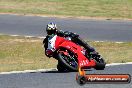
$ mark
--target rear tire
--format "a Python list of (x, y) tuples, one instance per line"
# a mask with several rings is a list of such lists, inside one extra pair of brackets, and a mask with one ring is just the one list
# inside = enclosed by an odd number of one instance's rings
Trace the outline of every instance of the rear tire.
[(69, 72), (69, 71), (62, 63), (58, 61), (57, 68), (59, 72)]
[[(63, 65), (65, 67), (70, 71), (78, 71), (78, 64), (77, 62), (77, 66), (75, 67), (74, 67), (67, 63), (65, 59), (69, 59), (69, 57), (59, 52), (58, 53), (58, 61), (60, 61)], [(62, 48), (64, 49), (60, 49), (59, 51), (65, 51), (67, 49)], [(69, 52), (70, 52), (70, 51), (69, 50)]]

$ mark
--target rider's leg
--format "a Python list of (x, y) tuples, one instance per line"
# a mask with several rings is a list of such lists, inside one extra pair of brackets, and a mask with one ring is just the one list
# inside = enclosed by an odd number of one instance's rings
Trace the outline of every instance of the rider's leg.
[(79, 37), (75, 39), (78, 44), (82, 46), (86, 49), (88, 49), (86, 50), (92, 54), (98, 54), (93, 47), (89, 46), (84, 40)]

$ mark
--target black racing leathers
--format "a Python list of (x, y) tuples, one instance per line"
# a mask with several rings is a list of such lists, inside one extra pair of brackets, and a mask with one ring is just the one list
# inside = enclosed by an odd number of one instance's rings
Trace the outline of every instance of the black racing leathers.
[[(71, 37), (71, 39), (74, 43), (79, 44), (79, 45), (84, 47), (88, 52), (95, 52), (94, 48), (90, 47), (84, 40), (79, 37), (80, 36), (76, 34), (68, 31), (65, 31), (65, 32), (61, 30), (60, 30), (56, 32), (57, 35), (61, 37)], [(48, 46), (48, 42), (47, 44), (48, 40), (48, 35), (47, 35), (43, 42), (44, 43), (46, 44), (44, 44), (45, 50), (46, 50)]]

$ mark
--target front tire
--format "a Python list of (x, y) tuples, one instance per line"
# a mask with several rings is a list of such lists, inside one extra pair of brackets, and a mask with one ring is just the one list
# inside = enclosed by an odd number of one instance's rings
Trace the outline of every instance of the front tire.
[(96, 65), (95, 69), (98, 70), (104, 70), (106, 64), (103, 58), (99, 58), (96, 60), (95, 58)]
[(90, 56), (94, 59), (94, 60), (96, 64), (96, 66), (94, 68), (97, 70), (104, 70), (106, 64), (104, 60), (101, 56), (102, 55), (96, 54), (94, 54)]

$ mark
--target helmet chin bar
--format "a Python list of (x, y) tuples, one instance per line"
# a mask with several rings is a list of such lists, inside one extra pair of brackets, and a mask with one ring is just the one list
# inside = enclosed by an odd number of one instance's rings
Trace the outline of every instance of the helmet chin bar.
[(47, 33), (49, 35), (51, 35), (56, 34), (56, 30), (48, 30)]

